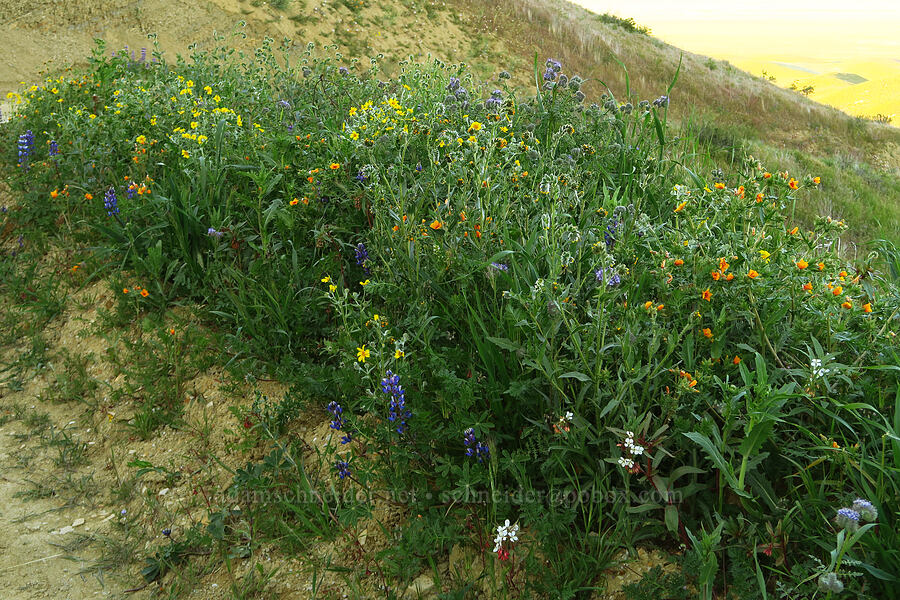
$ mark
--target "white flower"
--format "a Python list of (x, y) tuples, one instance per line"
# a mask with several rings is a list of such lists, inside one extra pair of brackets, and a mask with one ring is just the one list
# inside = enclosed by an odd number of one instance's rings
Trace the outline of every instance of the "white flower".
[(632, 445), (631, 450), (632, 454), (636, 456), (639, 455), (643, 454), (644, 450), (643, 446), (637, 445)]
[(634, 437), (634, 433), (631, 431), (627, 431), (625, 432), (626, 438), (632, 438)]
[(517, 523), (510, 525), (510, 521), (507, 519), (504, 524), (497, 527), (497, 535), (494, 540), (495, 544), (493, 552), (499, 551), (504, 541), (514, 542), (518, 540), (517, 534), (519, 527)]
[(628, 469), (632, 469), (634, 466), (634, 462), (631, 458), (621, 457), (618, 460), (618, 464), (623, 468)]
[(573, 419), (574, 415), (572, 412), (567, 411), (565, 414), (565, 420), (570, 421)]
[(629, 449), (633, 446), (633, 438), (631, 437), (627, 437), (624, 442), (624, 446)]

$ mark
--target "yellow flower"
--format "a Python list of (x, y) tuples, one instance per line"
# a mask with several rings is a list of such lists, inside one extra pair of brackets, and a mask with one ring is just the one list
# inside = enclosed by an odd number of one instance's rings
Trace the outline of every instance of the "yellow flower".
[(181, 154), (184, 158), (189, 158), (190, 156), (189, 152), (185, 150), (183, 150), (182, 149)]
[(405, 354), (402, 350), (396, 349), (398, 350), (395, 350), (394, 358), (397, 359), (399, 359), (405, 356)]
[(747, 273), (748, 278), (755, 279), (759, 274), (758, 272), (752, 269)]
[(332, 170), (336, 170), (340, 168), (340, 164), (335, 162), (330, 164), (330, 169)]
[(288, 203), (292, 206), (294, 206), (298, 204), (299, 203), (299, 199), (298, 198), (294, 198)]
[(359, 283), (361, 286), (365, 286), (369, 284), (371, 280), (367, 279), (364, 281), (359, 282)]
[(331, 280), (330, 276), (324, 276), (320, 281), (324, 283), (329, 283)]
[(802, 270), (807, 268), (809, 266), (808, 264), (805, 260), (801, 259), (795, 263), (798, 269)]
[(366, 349), (365, 344), (361, 347), (357, 347), (357, 358), (358, 362), (365, 363), (366, 358), (370, 358), (370, 350)]
[(471, 123), (468, 129), (469, 133), (474, 131), (476, 132), (481, 130), (483, 126), (480, 122), (475, 121)]
[(770, 253), (764, 250), (760, 250), (759, 253), (762, 259), (766, 261), (768, 263), (770, 260)]
[(146, 138), (144, 135), (140, 135), (135, 139), (136, 143), (141, 144), (141, 145), (146, 144)]
[(332, 294), (333, 293), (337, 290), (337, 286), (333, 284), (329, 285), (329, 290)]

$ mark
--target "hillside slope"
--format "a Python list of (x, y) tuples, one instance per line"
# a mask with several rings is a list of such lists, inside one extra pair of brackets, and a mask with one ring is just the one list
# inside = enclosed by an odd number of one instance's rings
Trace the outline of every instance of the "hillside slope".
[[(478, 75), (488, 80), (503, 68), (514, 73), (513, 83), (523, 87), (533, 85), (533, 61), (552, 57), (561, 61), (566, 72), (587, 78), (587, 102), (598, 102), (606, 84), (618, 100), (651, 99), (665, 93), (681, 63), (669, 111), (669, 120), (681, 125), (681, 136), (695, 144), (698, 157), (712, 156), (717, 167), (727, 168), (747, 151), (773, 168), (814, 171), (823, 178), (822, 194), (808, 199), (807, 213), (830, 212), (855, 222), (861, 239), (884, 237), (900, 240), (900, 129), (855, 118), (735, 68), (728, 63), (681, 51), (651, 36), (628, 30), (570, 3), (559, 0), (457, 0), (439, 1), (394, 0), (376, 3), (369, 0), (259, 2), (255, 0), (216, 0), (203, 4), (177, 0), (120, 0), (49, 4), (39, 0), (0, 0), (4, 37), (13, 51), (0, 67), (0, 92), (16, 89), (21, 81), (35, 81), (39, 71), (85, 61), (97, 36), (107, 40), (110, 48), (149, 46), (148, 34), (157, 33), (160, 47), (168, 53), (186, 53), (189, 41), (202, 48), (212, 46), (214, 32), (226, 35), (238, 49), (253, 49), (266, 37), (291, 39), (300, 48), (308, 41), (338, 45), (345, 58), (384, 54), (383, 69), (391, 75), (402, 58), (432, 55), (448, 62), (467, 62)], [(626, 78), (632, 95), (626, 98)]]

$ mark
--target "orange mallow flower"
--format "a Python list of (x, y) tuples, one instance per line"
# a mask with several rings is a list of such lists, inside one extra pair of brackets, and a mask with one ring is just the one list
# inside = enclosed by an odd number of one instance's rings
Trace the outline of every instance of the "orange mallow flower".
[(430, 224), (430, 228), (434, 230), (437, 230), (442, 229), (442, 225), (443, 226), (441, 222), (437, 220), (435, 220)]
[(711, 300), (712, 295), (709, 287), (703, 291), (701, 295), (702, 299), (708, 302), (712, 301)]
[(726, 281), (730, 281), (734, 278), (734, 274), (732, 273), (728, 273), (725, 277)]
[(716, 182), (713, 187), (717, 190), (721, 190), (726, 188), (725, 184), (720, 182)]
[(769, 179), (773, 176), (772, 175), (770, 172), (766, 172), (763, 174), (763, 178), (765, 179)]
[(50, 194), (51, 198), (57, 198), (59, 194), (58, 189), (54, 189)]
[(724, 273), (728, 269), (730, 265), (729, 264), (726, 260), (725, 258), (720, 258), (719, 263), (719, 270)]
[(839, 286), (835, 286), (832, 290), (832, 294), (836, 296), (839, 296), (842, 292), (843, 291), (842, 286), (838, 285)]
[(335, 162), (333, 163), (331, 163), (329, 167), (330, 167), (331, 170), (336, 170), (340, 168), (340, 164)]
[(794, 190), (798, 189), (799, 185), (797, 180), (793, 178), (790, 178), (789, 183), (789, 187)]
[(802, 270), (807, 268), (809, 266), (808, 264), (805, 260), (801, 259), (795, 263), (798, 269)]
[(648, 310), (652, 307), (653, 303), (652, 301), (648, 301), (644, 303), (644, 308)]
[(741, 362), (741, 358), (737, 355), (736, 354), (733, 360), (733, 364), (737, 365)]
[(747, 274), (748, 277), (752, 279), (755, 279), (759, 274), (758, 272), (752, 269), (751, 268)]
[(716, 281), (717, 281), (721, 278), (721, 274), (718, 270), (715, 270), (711, 271), (711, 277)]
[(146, 298), (148, 295), (149, 297), (149, 292), (145, 289), (141, 289), (140, 295)]
[(123, 294), (128, 294), (130, 290), (127, 288), (123, 288)]
[(802, 289), (806, 291), (811, 293), (813, 288), (813, 286), (811, 282), (807, 282), (803, 284)]
[(846, 309), (850, 309), (852, 308), (852, 304), (849, 300), (842, 303), (841, 306)]
[(761, 203), (765, 198), (765, 194), (761, 192), (756, 195), (756, 201), (757, 203)]
[(92, 194), (86, 192), (84, 196), (86, 200), (92, 200), (93, 198)]
[(819, 185), (821, 180), (820, 177), (817, 176), (813, 178), (813, 182), (815, 185)]
[(681, 259), (676, 259), (674, 262), (675, 266), (682, 266), (684, 263), (685, 262)]
[(712, 339), (713, 335), (710, 328), (703, 328), (701, 331), (704, 336), (709, 339)]
[(299, 202), (299, 199), (295, 197), (295, 198), (292, 199), (289, 204), (292, 206), (296, 206)]
[(872, 307), (870, 303), (865, 303), (862, 308), (863, 308), (863, 311), (867, 313), (871, 313), (872, 311)]
[(656, 306), (656, 310), (659, 311), (663, 310), (665, 305), (664, 304), (660, 304)]
[(824, 262), (819, 262), (818, 264), (817, 262), (818, 269), (819, 271), (823, 271), (825, 268), (825, 266)]

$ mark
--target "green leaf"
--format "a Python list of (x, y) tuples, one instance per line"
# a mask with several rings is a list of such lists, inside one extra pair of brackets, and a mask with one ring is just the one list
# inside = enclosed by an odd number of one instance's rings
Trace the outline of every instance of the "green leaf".
[(495, 345), (503, 349), (515, 352), (521, 350), (521, 347), (510, 340), (506, 338), (495, 337), (489, 336), (485, 336), (489, 341)]
[(592, 379), (587, 375), (583, 373), (575, 371), (570, 371), (559, 376), (560, 379), (565, 378), (573, 378), (583, 382), (588, 382)]

